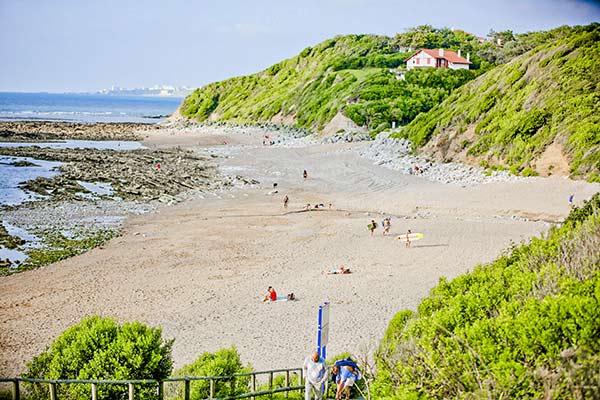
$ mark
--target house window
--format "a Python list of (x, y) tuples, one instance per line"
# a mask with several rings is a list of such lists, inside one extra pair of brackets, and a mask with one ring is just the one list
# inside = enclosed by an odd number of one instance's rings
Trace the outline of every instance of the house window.
[(430, 64), (430, 60), (431, 59), (427, 58), (427, 64)]
[(416, 60), (416, 64), (420, 64), (420, 60), (418, 57)]

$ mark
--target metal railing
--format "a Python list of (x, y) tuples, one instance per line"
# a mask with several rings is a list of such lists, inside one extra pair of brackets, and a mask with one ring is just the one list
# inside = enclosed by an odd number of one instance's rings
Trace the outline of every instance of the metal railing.
[[(164, 387), (165, 383), (184, 382), (183, 399), (190, 400), (191, 384), (195, 381), (209, 381), (208, 399), (221, 400), (227, 400), (253, 398), (284, 392), (287, 398), (290, 392), (295, 391), (303, 392), (304, 388), (303, 368), (291, 368), (241, 373), (223, 376), (179, 377), (173, 377), (162, 380), (149, 379), (131, 380), (88, 380), (60, 379), (54, 380), (17, 377), (18, 378), (0, 378), (0, 383), (12, 383), (12, 394), (13, 400), (21, 400), (21, 383), (44, 384), (48, 385), (49, 400), (59, 400), (57, 389), (59, 385), (85, 384), (91, 385), (91, 400), (98, 400), (98, 385), (127, 385), (127, 399), (135, 400), (136, 385), (156, 385), (156, 392), (159, 400), (165, 400), (165, 392)], [(220, 381), (231, 381), (231, 392), (235, 393), (235, 386), (236, 380), (245, 378), (250, 376), (250, 391), (245, 393), (233, 394), (219, 398), (215, 398), (216, 388), (216, 383)], [(257, 376), (267, 375), (269, 385), (261, 390), (257, 390)], [(281, 387), (274, 387), (274, 380), (277, 374), (285, 374), (285, 385)], [(297, 375), (299, 384), (291, 385), (291, 374)]]

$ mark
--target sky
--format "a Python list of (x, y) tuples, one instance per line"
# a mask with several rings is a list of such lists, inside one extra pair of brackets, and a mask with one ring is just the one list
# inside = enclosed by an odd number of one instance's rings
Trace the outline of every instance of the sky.
[(362, 33), (393, 35), (414, 26), (428, 24), (438, 27), (458, 28), (484, 37), (492, 29), (499, 31), (509, 29), (516, 33), (549, 29), (563, 25), (581, 25), (600, 21), (600, 1), (568, 0), (395, 0), (216, 0), (212, 1), (196, 0), (93, 0), (0, 0), (0, 91), (47, 92), (71, 92), (94, 91), (113, 86), (138, 87), (160, 84), (195, 87), (234, 76), (251, 74), (299, 53), (302, 49), (339, 34)]

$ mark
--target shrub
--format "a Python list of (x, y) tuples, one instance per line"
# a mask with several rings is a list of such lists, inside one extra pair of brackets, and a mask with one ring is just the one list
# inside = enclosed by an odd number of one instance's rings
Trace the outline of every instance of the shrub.
[[(251, 372), (251, 366), (243, 367), (239, 355), (234, 347), (228, 349), (222, 349), (214, 353), (207, 352), (199, 356), (193, 363), (184, 366), (175, 372), (174, 376), (178, 377), (207, 376), (228, 376), (239, 373)], [(219, 380), (214, 382), (215, 398), (221, 398), (232, 395), (246, 393), (249, 387), (250, 376)], [(190, 399), (204, 399), (209, 397), (210, 382), (207, 380), (193, 381), (190, 388), (191, 390)], [(183, 398), (183, 389), (179, 387), (175, 398)]]
[(419, 305), (417, 313), (400, 312), (392, 321), (376, 355), (378, 373), (372, 389), (375, 398), (553, 398), (557, 399), (596, 398), (600, 395), (597, 373), (600, 362), (600, 342), (596, 339), (600, 327), (600, 254), (597, 250), (600, 245), (600, 195), (596, 194), (590, 201), (572, 211), (562, 227), (551, 229), (545, 239), (534, 238), (529, 244), (513, 247), (511, 251), (488, 265), (476, 267), (473, 272), (462, 275), (451, 281), (443, 279)]
[[(51, 379), (96, 379), (111, 380), (154, 379), (159, 380), (168, 377), (172, 370), (171, 349), (173, 341), (162, 340), (161, 329), (148, 327), (138, 322), (126, 323), (120, 326), (112, 319), (95, 316), (85, 318), (78, 324), (71, 327), (61, 334), (49, 347), (30, 362), (24, 377)], [(89, 385), (79, 385), (58, 385), (58, 397), (62, 399), (72, 399), (91, 398), (91, 389)], [(127, 388), (116, 385), (99, 385), (98, 390), (98, 399), (120, 399)], [(136, 392), (141, 398), (156, 399), (156, 385), (136, 385)], [(47, 397), (47, 387), (34, 383), (30, 388), (34, 399)]]

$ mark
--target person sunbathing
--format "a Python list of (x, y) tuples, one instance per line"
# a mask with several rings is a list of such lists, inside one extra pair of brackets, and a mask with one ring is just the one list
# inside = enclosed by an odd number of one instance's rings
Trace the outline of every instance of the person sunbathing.
[(349, 269), (342, 266), (340, 266), (340, 267), (326, 271), (322, 271), (322, 274), (348, 274), (352, 273)]

